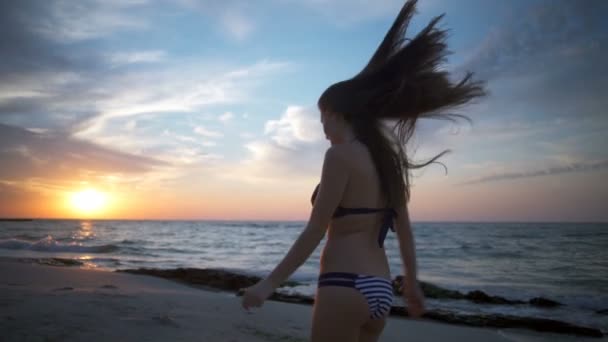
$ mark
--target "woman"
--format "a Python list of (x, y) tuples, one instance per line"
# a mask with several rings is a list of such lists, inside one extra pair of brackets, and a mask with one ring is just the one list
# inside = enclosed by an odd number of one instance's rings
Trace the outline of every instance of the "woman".
[[(259, 307), (313, 252), (328, 231), (328, 238), (321, 257), (319, 278), (314, 307), (311, 337), (312, 341), (377, 341), (384, 327), (393, 297), (389, 266), (383, 245), (388, 229), (393, 229), (397, 236), (405, 273), (403, 294), (410, 317), (417, 318), (424, 314), (424, 298), (417, 281), (415, 249), (407, 207), (410, 196), (410, 170), (427, 166), (450, 150), (444, 151), (425, 163), (416, 164), (407, 158), (404, 148), (414, 131), (418, 118), (436, 118), (453, 120), (453, 117), (469, 118), (458, 114), (441, 114), (437, 112), (463, 104), (485, 94), (481, 82), (472, 82), (470, 72), (457, 84), (449, 83), (447, 72), (437, 70), (438, 65), (448, 53), (444, 41), (447, 32), (433, 27), (444, 15), (436, 17), (414, 39), (408, 40), (403, 37), (408, 23), (415, 10), (416, 0), (407, 0), (390, 30), (365, 68), (353, 78), (335, 84), (326, 89), (318, 101), (324, 131), (332, 146), (325, 153), (320, 183), (313, 194), (313, 206), (308, 223), (285, 257), (267, 277), (244, 291), (242, 302), (243, 308)], [(394, 122), (393, 130), (386, 127), (385, 122)]]

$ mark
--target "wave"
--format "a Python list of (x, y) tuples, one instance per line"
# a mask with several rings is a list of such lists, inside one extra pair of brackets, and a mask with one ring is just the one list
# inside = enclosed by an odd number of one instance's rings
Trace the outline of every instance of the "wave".
[(6, 249), (39, 251), (52, 252), (63, 252), (86, 253), (110, 253), (115, 251), (119, 248), (113, 244), (93, 246), (85, 246), (75, 243), (66, 244), (57, 241), (52, 236), (48, 236), (37, 241), (30, 241), (14, 238), (4, 239), (0, 240), (0, 248)]
[[(17, 235), (16, 235), (12, 238), (28, 241), (37, 241), (45, 237), (45, 235), (37, 235), (23, 234), (19, 234)], [(2, 241), (1, 239), (0, 241)]]

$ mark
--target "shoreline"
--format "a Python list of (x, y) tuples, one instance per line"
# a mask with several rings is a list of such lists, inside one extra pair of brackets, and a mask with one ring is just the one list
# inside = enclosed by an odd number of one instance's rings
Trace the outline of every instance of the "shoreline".
[[(478, 327), (494, 329), (518, 329), (541, 333), (556, 333), (562, 335), (572, 335), (584, 337), (603, 337), (607, 335), (599, 326), (605, 326), (600, 320), (607, 314), (602, 310), (595, 311), (594, 324), (587, 324), (564, 315), (567, 311), (571, 315), (578, 313), (572, 309), (568, 310), (568, 305), (558, 302), (546, 297), (520, 298), (515, 300), (490, 294), (480, 290), (473, 290), (465, 292), (444, 288), (421, 280), (421, 286), (427, 300), (428, 306), (423, 319), (435, 322), (470, 327)], [(66, 258), (23, 258), (0, 257), (0, 260), (16, 261), (41, 265), (68, 267), (74, 267), (152, 276), (173, 281), (200, 289), (216, 292), (223, 292), (237, 295), (237, 290), (253, 285), (259, 280), (259, 276), (220, 268), (192, 268), (186, 267), (162, 268), (115, 269), (98, 267), (88, 262)], [(314, 289), (307, 283), (290, 280), (284, 283), (268, 300), (293, 304), (314, 305)], [(400, 297), (401, 279), (399, 275), (393, 281), (393, 289), (396, 300), (391, 307), (391, 317), (408, 317), (407, 304), (402, 302)], [(537, 311), (533, 314), (515, 314), (508, 312), (508, 308), (515, 308), (521, 305)], [(463, 302), (467, 302), (465, 307), (459, 307)]]
[[(0, 319), (0, 327), (8, 340), (27, 340), (34, 339), (67, 341), (142, 340), (156, 341), (175, 340), (236, 341), (307, 341), (311, 324), (312, 306), (270, 301), (265, 302), (264, 306), (248, 313), (240, 307), (240, 298), (233, 293), (197, 288), (170, 280), (149, 276), (99, 270), (41, 265), (4, 260), (0, 260), (0, 274), (7, 275), (1, 283), (0, 306), (4, 315)], [(607, 337), (595, 338), (549, 333), (538, 333), (521, 329), (500, 329), (469, 327), (429, 321), (390, 317), (380, 341), (400, 341), (406, 338), (417, 341), (465, 340), (472, 341), (608, 341)]]

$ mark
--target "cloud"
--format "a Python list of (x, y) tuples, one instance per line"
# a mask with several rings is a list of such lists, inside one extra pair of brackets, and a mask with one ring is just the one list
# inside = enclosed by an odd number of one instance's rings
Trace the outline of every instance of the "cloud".
[(167, 63), (148, 69), (140, 69), (123, 72), (102, 73), (95, 70), (88, 70), (28, 73), (16, 76), (10, 82), (0, 83), (0, 122), (25, 127), (37, 127), (64, 131), (82, 138), (100, 142), (100, 138), (113, 133), (106, 131), (107, 126), (118, 119), (132, 120), (136, 116), (146, 115), (152, 113), (191, 113), (211, 105), (225, 103), (235, 103), (245, 101), (259, 84), (287, 67), (288, 63), (263, 61), (248, 66), (235, 68), (218, 65), (206, 65), (199, 62), (186, 63), (182, 61)]
[(151, 113), (187, 113), (199, 110), (206, 106), (242, 102), (248, 98), (258, 84), (287, 67), (288, 63), (263, 60), (252, 65), (228, 70), (224, 67), (211, 65), (205, 66), (199, 63), (189, 64), (179, 62), (152, 70), (139, 71), (126, 74), (115, 74), (106, 80), (99, 80), (96, 86), (106, 85), (111, 90), (105, 99), (97, 101), (96, 114), (80, 123), (75, 129), (77, 135), (89, 138), (100, 134), (109, 120)]
[(608, 3), (601, 0), (582, 1), (552, 0), (548, 1), (534, 2), (517, 12), (510, 15), (498, 28), (491, 31), (487, 34), (485, 40), (474, 50), (469, 58), (460, 66), (459, 70), (473, 70), (482, 78), (487, 80), (498, 77), (506, 73), (513, 73), (524, 74), (528, 72), (538, 73), (548, 70), (547, 64), (553, 66), (570, 64), (571, 60), (575, 56), (579, 58), (598, 49), (603, 49), (602, 55), (606, 56), (605, 46), (599, 43), (606, 39), (607, 31), (603, 15), (608, 9)]
[(130, 132), (134, 131), (136, 127), (137, 123), (137, 121), (135, 120), (129, 120), (125, 125), (125, 129)]
[(194, 128), (194, 132), (203, 136), (211, 138), (216, 138), (223, 137), (223, 133), (209, 130), (202, 126), (198, 126)]
[(272, 140), (281, 146), (288, 147), (293, 147), (298, 144), (305, 143), (310, 143), (322, 140), (324, 136), (321, 124), (318, 119), (319, 115), (316, 111), (301, 107), (295, 106), (289, 106), (280, 119), (267, 121), (265, 125), (265, 134), (270, 135)]
[[(15, 135), (3, 135), (3, 144), (6, 148), (2, 170), (18, 175), (20, 170), (29, 168), (36, 177), (49, 177), (49, 181), (63, 175), (87, 174), (91, 177), (103, 177), (105, 172), (131, 184), (151, 183), (181, 176), (180, 169), (210, 165), (222, 161), (223, 155), (206, 151), (218, 143), (181, 134), (163, 137), (162, 133), (168, 124), (183, 132), (198, 123), (193, 119), (203, 107), (224, 103), (236, 103), (248, 99), (260, 84), (288, 67), (288, 63), (264, 60), (248, 65), (236, 67), (222, 64), (180, 59), (164, 60), (166, 54), (159, 50), (132, 51), (112, 54), (97, 53), (86, 64), (72, 58), (81, 54), (80, 49), (63, 49), (60, 44), (25, 30), (16, 33), (26, 35), (25, 45), (32, 45), (23, 54), (22, 45), (13, 45), (0, 36), (4, 56), (15, 56), (3, 60), (4, 64), (0, 65), (0, 94), (0, 122), (6, 127), (27, 127), (30, 135), (36, 133), (51, 137), (63, 137), (70, 142), (61, 145), (66, 161), (62, 163), (60, 154), (47, 154), (53, 157), (45, 160), (45, 154), (27, 144), (20, 145), (17, 140), (10, 144)], [(127, 178), (123, 169), (140, 165), (138, 157), (146, 161), (150, 154), (162, 165), (162, 171), (137, 169), (132, 172), (145, 174)], [(75, 157), (80, 148), (99, 158), (98, 162), (84, 158)], [(63, 171), (53, 165), (73, 166), (73, 172)], [(16, 17), (11, 17), (16, 27), (27, 27), (26, 22), (17, 22)], [(126, 64), (144, 64), (136, 69), (125, 68)], [(82, 169), (76, 167), (76, 159), (83, 163)], [(44, 54), (49, 51), (57, 51), (57, 54)], [(10, 71), (1, 70), (8, 64)], [(157, 63), (152, 66), (144, 65), (152, 62)], [(211, 131), (215, 138), (219, 132)], [(169, 117), (178, 113), (180, 117)], [(57, 147), (59, 142), (49, 145)]]
[(260, 9), (259, 3), (255, 3), (242, 1), (228, 0), (222, 2), (210, 0), (179, 0), (175, 3), (191, 11), (195, 11), (210, 19), (217, 20), (222, 32), (226, 33), (237, 40), (243, 40), (249, 37), (255, 31), (256, 25), (253, 19), (254, 13), (259, 13)]
[(239, 40), (243, 40), (250, 36), (254, 30), (254, 24), (252, 20), (243, 13), (236, 11), (232, 10), (228, 10), (222, 14), (221, 21), (222, 25), (231, 35)]
[[(445, 126), (441, 128), (433, 127), (423, 132), (431, 136), (426, 146), (448, 148), (458, 147), (461, 151), (470, 150), (477, 155), (502, 155), (512, 159), (525, 156), (531, 146), (540, 149), (547, 159), (560, 154), (584, 154), (588, 160), (603, 160), (606, 154), (593, 147), (600, 140), (597, 130), (608, 126), (608, 118), (604, 115), (608, 100), (602, 91), (608, 87), (608, 78), (604, 77), (608, 70), (606, 45), (599, 43), (608, 39), (608, 28), (601, 14), (608, 10), (608, 3), (601, 1), (574, 2), (561, 0), (549, 1), (544, 0), (519, 6), (492, 30), (464, 62), (453, 69), (456, 74), (468, 69), (476, 73), (475, 78), (487, 81), (489, 96), (475, 107), (468, 107), (462, 113), (471, 117), (474, 122), (472, 129), (457, 136), (447, 134), (454, 129)], [(560, 146), (560, 151), (547, 148), (549, 140), (553, 145)], [(523, 174), (534, 174), (538, 169)]]
[[(105, 89), (100, 89), (99, 83), (108, 78), (105, 71), (109, 64), (104, 55), (90, 48), (80, 48), (75, 44), (51, 37), (52, 28), (63, 27), (56, 15), (66, 16), (76, 20), (83, 20), (87, 27), (95, 27), (95, 20), (87, 19), (100, 13), (88, 9), (108, 8), (112, 7), (115, 12), (137, 3), (126, 1), (124, 5), (101, 2), (78, 2), (62, 13), (57, 13), (60, 8), (68, 3), (59, 1), (27, 1), (1, 1), (0, 8), (0, 48), (3, 57), (0, 67), (0, 121), (9, 124), (23, 126), (41, 126), (57, 129), (65, 129), (68, 122), (95, 115), (95, 102), (106, 96)], [(53, 21), (56, 25), (49, 25), (48, 21)], [(73, 31), (73, 26), (65, 30)], [(75, 14), (70, 11), (83, 11)]]
[[(88, 183), (109, 191), (145, 190), (171, 188), (171, 184), (189, 175), (192, 170), (210, 168), (223, 161), (224, 157), (217, 153), (209, 153), (206, 149), (206, 142), (192, 138), (182, 142), (181, 136), (170, 133), (164, 136), (151, 136), (137, 141), (141, 144), (138, 154), (119, 151), (79, 139), (52, 132), (37, 133), (18, 127), (0, 124), (0, 159), (2, 163), (0, 170), (0, 184), (10, 185), (12, 193), (19, 191), (53, 193), (69, 191)], [(136, 141), (126, 138), (115, 143), (125, 145), (127, 149), (136, 150), (133, 145)]]
[(133, 15), (139, 6), (145, 5), (148, 1), (113, 1), (93, 0), (76, 2), (65, 0), (50, 1), (46, 15), (37, 17), (31, 21), (31, 29), (59, 42), (70, 42), (93, 39), (103, 37), (125, 30), (144, 29), (148, 28), (148, 22), (140, 16)]
[[(372, 0), (374, 1), (359, 0), (355, 1), (351, 0), (286, 0), (285, 2), (300, 6), (304, 6), (313, 10), (319, 13), (325, 17), (332, 23), (339, 26), (351, 26), (363, 22), (380, 18), (395, 18), (404, 4), (404, 0)], [(417, 7), (417, 11), (424, 11), (431, 8), (437, 7), (442, 1), (438, 0), (423, 0), (418, 2)]]
[[(209, 61), (198, 58), (171, 56), (164, 50), (153, 48), (113, 49), (111, 38), (119, 34), (148, 29), (150, 9), (148, 1), (84, 1), (72, 5), (66, 1), (37, 2), (24, 0), (0, 3), (0, 50), (3, 56), (0, 65), (0, 110), (2, 170), (0, 180), (10, 177), (40, 187), (48, 187), (63, 180), (112, 177), (113, 181), (136, 186), (156, 186), (181, 177), (194, 168), (209, 167), (222, 162), (224, 155), (208, 152), (218, 144), (198, 136), (191, 130), (200, 124), (198, 114), (208, 106), (248, 101), (259, 86), (289, 67), (289, 63), (264, 59), (245, 65), (231, 65), (222, 61)], [(222, 133), (209, 130), (198, 130), (217, 139)], [(252, 30), (236, 26), (241, 34), (248, 35)], [(237, 26), (239, 17), (226, 15)], [(229, 122), (231, 115), (225, 114), (222, 119)], [(172, 129), (166, 136), (162, 133), (168, 128)]]
[(289, 177), (292, 181), (307, 180), (312, 176), (319, 175), (324, 151), (330, 146), (325, 140), (321, 124), (318, 118), (318, 111), (310, 108), (295, 106), (289, 106), (279, 119), (267, 121), (265, 127), (265, 137), (249, 141), (244, 145), (250, 154), (248, 158), (236, 165), (223, 176), (243, 181), (258, 182), (273, 182)]
[(570, 173), (587, 172), (599, 170), (608, 169), (608, 160), (601, 160), (597, 161), (589, 161), (568, 163), (535, 170), (495, 173), (475, 178), (458, 184), (459, 185), (469, 185), (507, 180), (546, 176)]
[(104, 173), (143, 173), (170, 166), (166, 163), (156, 159), (115, 151), (92, 143), (56, 134), (31, 132), (22, 128), (0, 124), (0, 159), (3, 165), (0, 169), (0, 180), (7, 181), (18, 181), (38, 177), (51, 180), (52, 179), (74, 178), (82, 175)]
[(45, 20), (52, 11), (53, 2), (23, 0), (25, 1), (4, 1), (0, 2), (0, 43), (0, 50), (2, 54), (2, 63), (0, 63), (0, 84), (5, 85), (25, 76), (40, 73), (49, 73), (60, 74), (68, 70), (87, 68), (97, 65), (97, 60), (91, 58), (85, 59), (76, 54), (70, 54), (66, 52), (64, 47), (36, 30), (41, 20)]
[(489, 120), (485, 119), (478, 122), (474, 122), (472, 126), (455, 126), (451, 124), (444, 125), (439, 128), (430, 134), (430, 140), (439, 144), (453, 145), (466, 143), (471, 144), (482, 141), (485, 143), (506, 143), (520, 141), (524, 139), (538, 138), (548, 134), (558, 133), (568, 128), (573, 129), (583, 127), (584, 122), (579, 121), (564, 117), (558, 117), (548, 120), (531, 120), (497, 119)]
[[(100, 46), (101, 40), (85, 43), (80, 41), (96, 38), (106, 38), (123, 30), (131, 30), (133, 25), (140, 27), (137, 20), (130, 17), (133, 9), (150, 5), (145, 1), (85, 1), (74, 4), (64, 1), (35, 2), (26, 0), (3, 2), (0, 6), (0, 48), (3, 58), (0, 68), (0, 122), (24, 127), (37, 126), (78, 133), (83, 137), (102, 129), (108, 118), (157, 111), (181, 112), (195, 110), (204, 105), (231, 102), (246, 98), (248, 92), (265, 77), (285, 67), (287, 63), (264, 60), (248, 65), (232, 68), (224, 64), (174, 58), (168, 61), (166, 52), (158, 49), (106, 52), (107, 45)], [(153, 67), (128, 68), (134, 63), (141, 64), (157, 63)]]
[(119, 52), (108, 54), (107, 58), (110, 62), (112, 64), (116, 66), (120, 65), (142, 63), (155, 63), (163, 61), (166, 59), (167, 55), (166, 51), (160, 50), (149, 50), (147, 51), (139, 51), (123, 52)]
[(225, 113), (219, 116), (218, 119), (220, 121), (224, 123), (226, 123), (230, 121), (234, 118), (234, 114), (231, 112), (225, 112)]

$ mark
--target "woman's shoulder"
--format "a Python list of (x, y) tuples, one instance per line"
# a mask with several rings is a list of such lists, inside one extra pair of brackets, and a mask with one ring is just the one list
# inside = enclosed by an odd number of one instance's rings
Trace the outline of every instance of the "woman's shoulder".
[(352, 143), (344, 143), (342, 144), (336, 144), (331, 146), (327, 149), (325, 154), (325, 158), (331, 158), (337, 160), (347, 161), (352, 159), (356, 155), (355, 148)]

